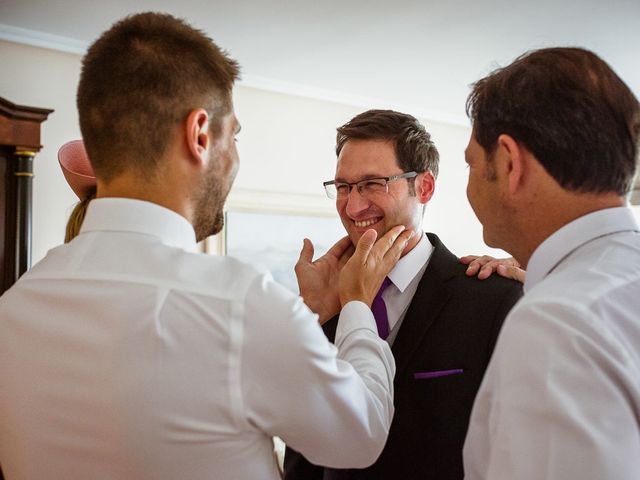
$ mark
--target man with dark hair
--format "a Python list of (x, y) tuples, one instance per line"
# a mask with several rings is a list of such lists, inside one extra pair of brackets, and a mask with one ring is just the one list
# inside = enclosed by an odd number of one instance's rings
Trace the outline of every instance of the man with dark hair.
[[(392, 111), (372, 110), (360, 114), (338, 129), (336, 153), (338, 157), (335, 179), (324, 183), (328, 196), (336, 200), (336, 208), (353, 244), (357, 243), (365, 231), (372, 228), (380, 235), (399, 222), (418, 233), (408, 243), (399, 262), (388, 275), (385, 288), (374, 301), (373, 307), (380, 335), (390, 343), (397, 366), (394, 388), (395, 413), (387, 443), (379, 459), (370, 468), (342, 470), (321, 467), (322, 462), (309, 462), (299, 453), (288, 450), (285, 456), (285, 479), (290, 480), (357, 479), (463, 479), (462, 449), (472, 405), (504, 318), (521, 294), (521, 284), (495, 276), (483, 281), (465, 275), (466, 269), (433, 233), (423, 234), (422, 227), (425, 206), (433, 195), (439, 160), (438, 151), (424, 127), (412, 116)], [(333, 319), (323, 326), (329, 339), (334, 340), (337, 319)]]
[[(302, 258), (297, 267), (302, 299), (235, 259), (198, 254), (196, 241), (221, 230), (223, 205), (239, 165), (234, 138), (239, 129), (230, 97), (239, 67), (205, 35), (170, 15), (143, 13), (119, 21), (92, 45), (85, 58), (77, 96), (81, 128), (97, 180), (97, 196), (89, 205), (78, 237), (53, 250), (0, 298), (0, 463), (8, 478), (41, 479), (279, 479), (271, 437), (277, 435), (315, 461), (341, 467), (371, 465), (383, 448), (391, 421), (394, 363), (388, 345), (378, 337), (374, 317), (368, 306), (412, 234), (397, 225), (375, 243), (376, 231), (367, 230), (349, 260), (351, 243), (346, 237), (315, 263)], [(341, 309), (335, 348), (326, 339), (317, 322), (334, 316)]]
[(531, 52), (475, 83), (466, 106), (474, 127), (465, 155), (469, 168), (467, 196), (483, 226), (486, 244), (508, 250), (527, 271), (523, 297), (507, 318), (475, 404), (464, 450), (465, 473), (468, 479), (640, 479), (640, 229), (626, 201), (636, 167), (640, 129), (640, 107), (632, 92), (604, 61), (591, 52), (577, 48), (551, 48)]

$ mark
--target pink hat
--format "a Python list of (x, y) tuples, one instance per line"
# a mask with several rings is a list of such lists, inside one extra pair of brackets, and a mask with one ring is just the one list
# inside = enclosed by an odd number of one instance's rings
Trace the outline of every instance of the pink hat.
[(67, 182), (73, 191), (81, 200), (87, 198), (96, 187), (96, 179), (82, 140), (74, 140), (64, 144), (58, 151), (58, 159), (64, 175)]

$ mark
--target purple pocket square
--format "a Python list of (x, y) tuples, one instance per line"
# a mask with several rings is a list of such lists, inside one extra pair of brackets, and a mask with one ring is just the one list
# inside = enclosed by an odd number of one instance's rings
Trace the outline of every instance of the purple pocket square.
[(447, 370), (424, 372), (417, 372), (413, 374), (414, 379), (428, 379), (440, 377), (447, 376), (462, 374), (464, 370), (462, 369), (451, 369)]

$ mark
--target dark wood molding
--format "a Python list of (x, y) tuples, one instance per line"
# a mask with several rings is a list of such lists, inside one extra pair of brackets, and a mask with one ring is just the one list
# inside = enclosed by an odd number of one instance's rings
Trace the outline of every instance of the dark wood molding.
[(40, 126), (54, 110), (18, 105), (0, 97), (0, 230), (0, 265), (2, 269), (0, 277), (0, 295), (6, 290), (30, 267), (31, 253), (31, 243), (33, 160), (36, 154), (42, 147), (40, 141)]
[(14, 151), (30, 151), (35, 152), (39, 151), (42, 147), (40, 143), (40, 125), (54, 110), (48, 109), (17, 105), (7, 100), (0, 97), (0, 146), (8, 147)]
[(0, 98), (0, 115), (10, 118), (14, 118), (20, 120), (29, 120), (41, 122), (47, 119), (48, 115), (54, 110), (35, 107), (25, 106), (15, 104), (1, 97)]

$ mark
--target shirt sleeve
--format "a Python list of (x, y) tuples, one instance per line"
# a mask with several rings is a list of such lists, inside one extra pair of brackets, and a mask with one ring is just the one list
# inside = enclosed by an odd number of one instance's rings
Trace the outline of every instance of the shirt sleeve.
[(582, 306), (537, 302), (515, 310), (505, 324), (473, 409), (470, 426), (464, 449), (465, 479), (472, 479), (564, 480), (569, 479), (631, 479), (640, 477), (640, 441), (637, 423), (637, 372), (624, 348), (602, 328), (603, 317), (598, 318)]
[(337, 468), (362, 468), (374, 463), (384, 447), (393, 415), (393, 380), (395, 364), (388, 344), (378, 337), (372, 313), (362, 302), (351, 302), (343, 308), (339, 319), (335, 346), (328, 342), (315, 315), (307, 308), (302, 299), (266, 277), (260, 278), (250, 287), (245, 305), (243, 338), (240, 358), (242, 364), (240, 381), (244, 416), (248, 425), (265, 433), (278, 436), (314, 463)]

